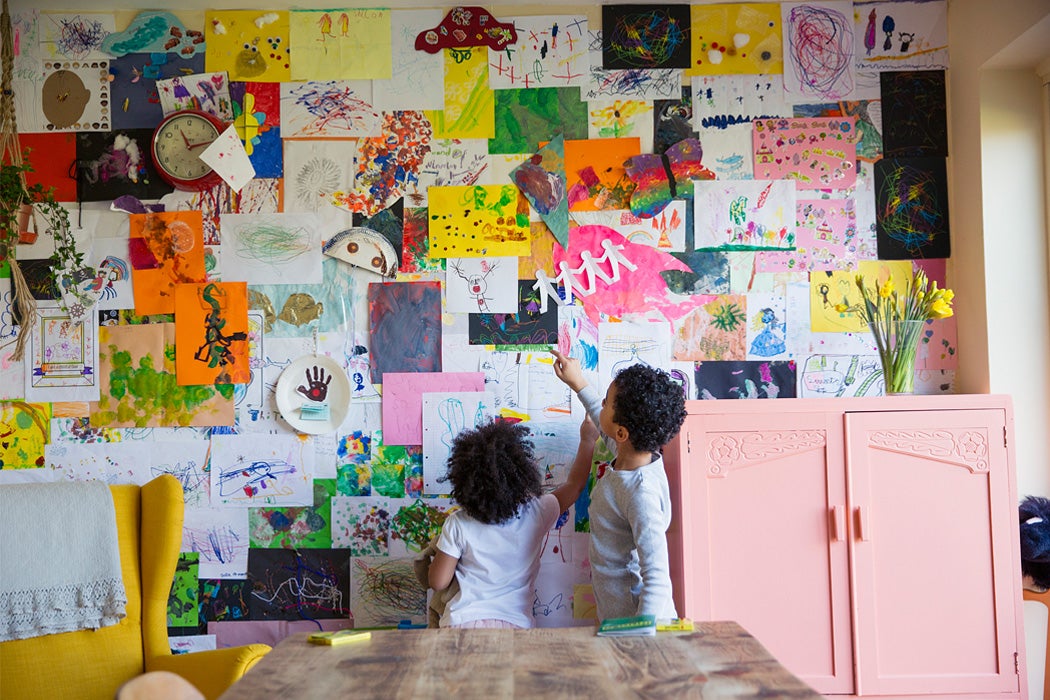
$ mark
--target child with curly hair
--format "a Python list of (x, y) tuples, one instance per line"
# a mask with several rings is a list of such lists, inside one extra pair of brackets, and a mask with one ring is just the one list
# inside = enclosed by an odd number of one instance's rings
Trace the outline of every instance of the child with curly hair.
[(532, 608), (535, 580), (545, 536), (560, 516), (579, 495), (588, 479), (598, 428), (588, 419), (581, 424), (579, 448), (566, 482), (549, 494), (541, 492), (541, 473), (525, 426), (497, 419), (475, 429), (460, 433), (454, 440), (448, 462), (447, 480), (452, 483), (451, 496), (462, 509), (452, 512), (444, 522), (427, 578), (431, 589), (442, 591), (456, 578), (461, 590), (448, 602), (439, 623), (441, 627), (500, 628), (528, 628), (533, 626)]
[(686, 416), (684, 392), (667, 372), (642, 364), (630, 365), (615, 376), (604, 399), (588, 384), (578, 360), (553, 349), (555, 374), (578, 395), (592, 420), (597, 423), (616, 459), (592, 490), (589, 511), (591, 531), (589, 552), (592, 582), (599, 619), (651, 614), (659, 618), (677, 618), (672, 597), (666, 532), (671, 520), (671, 501), (661, 450), (678, 432)]

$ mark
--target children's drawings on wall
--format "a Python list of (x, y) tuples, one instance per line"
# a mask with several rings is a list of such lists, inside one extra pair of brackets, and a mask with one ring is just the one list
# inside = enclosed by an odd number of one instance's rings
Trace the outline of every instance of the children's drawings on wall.
[(469, 329), (470, 343), (474, 345), (541, 345), (557, 343), (557, 308), (541, 309), (541, 298), (544, 293), (536, 290), (529, 280), (517, 280), (517, 302), (518, 308), (516, 313), (491, 313), (485, 312), (471, 313), (469, 317)]
[(786, 3), (781, 5), (784, 45), (784, 87), (786, 92), (802, 99), (834, 100), (851, 96), (856, 84), (854, 63), (855, 53), (852, 18), (853, 14), (852, 3), (835, 0), (830, 2)]
[(76, 134), (76, 145), (77, 197), (79, 201), (106, 201), (129, 195), (142, 200), (158, 199), (171, 191), (170, 187), (159, 177), (152, 161), (150, 145), (153, 129), (129, 129), (116, 131), (95, 131)]
[[(233, 125), (256, 174), (256, 178), (279, 178), (283, 176), (283, 147), (292, 144), (281, 142), (280, 85), (272, 83), (248, 82), (237, 82), (230, 85), (230, 93), (233, 104)], [(243, 213), (249, 213), (242, 209), (237, 209)]]
[(322, 281), (321, 231), (315, 215), (304, 213), (281, 213), (277, 214), (229, 214), (222, 217), (223, 243), (221, 253), (224, 269), (237, 271), (238, 280), (251, 284), (316, 284)]
[(697, 76), (692, 79), (692, 88), (694, 123), (699, 129), (725, 129), (731, 126), (750, 122), (754, 118), (777, 116), (791, 112), (791, 100), (785, 95), (783, 75), (777, 74), (757, 76), (744, 75), (722, 76)]
[(388, 283), (373, 283), (368, 285), (369, 331), (369, 347), (374, 349), (372, 357), (375, 361), (371, 367), (371, 382), (381, 384), (385, 372), (441, 372), (441, 297), (440, 282), (393, 282)]
[(354, 623), (356, 627), (382, 626), (395, 626), (406, 619), (412, 624), (426, 624), (427, 590), (416, 579), (411, 558), (375, 557), (356, 557), (350, 562), (351, 586), (351, 599), (350, 606), (354, 613)]
[(99, 398), (99, 366), (98, 327), (92, 318), (75, 323), (57, 302), (37, 300), (34, 325), (26, 349), (26, 362), (25, 399), (31, 403), (62, 401), (93, 401)]
[(880, 363), (877, 355), (814, 355), (805, 358), (800, 364), (798, 379), (798, 398), (830, 398), (872, 396), (878, 396), (884, 394), (884, 382)]
[(747, 317), (746, 296), (729, 294), (698, 298), (703, 302), (675, 324), (675, 336), (673, 346), (673, 359), (698, 361), (709, 360), (734, 361), (746, 359), (747, 335)]
[(529, 250), (528, 203), (514, 185), (479, 185), (464, 187), (439, 187), (429, 189), (429, 213), (430, 255), (434, 257), (473, 257), (527, 255)]
[(495, 93), (488, 85), (488, 55), (485, 49), (473, 48), (453, 53), (445, 62), (444, 77), (444, 109), (439, 112), (428, 112), (428, 116), (434, 125), (435, 135), (440, 138), (493, 138), (495, 134)]
[(757, 120), (753, 122), (755, 178), (773, 180), (785, 179), (794, 181), (798, 189), (845, 189), (854, 185), (856, 178), (856, 136), (855, 119), (851, 117), (841, 118), (783, 119)]
[(885, 158), (875, 163), (875, 183), (878, 253), (880, 259), (893, 260), (924, 258), (949, 258), (951, 253), (949, 230), (949, 216), (946, 163), (944, 158), (931, 157), (927, 158)]
[(175, 287), (176, 375), (180, 386), (212, 384), (246, 384), (250, 378), (248, 343), (247, 288), (244, 282), (210, 282), (199, 284), (180, 284)]
[(313, 505), (314, 443), (294, 434), (245, 434), (241, 435), (221, 434), (211, 437), (211, 502), (213, 506), (252, 507), (267, 505)]
[(385, 79), (391, 77), (391, 30), (390, 11), (385, 9), (359, 8), (313, 10), (293, 9), (289, 15), (290, 41), (297, 47), (291, 69), (291, 78), (297, 81), (335, 79)]
[(135, 53), (169, 53), (184, 57), (195, 57), (204, 51), (205, 40), (203, 32), (187, 27), (174, 15), (165, 11), (144, 11), (137, 14), (123, 31), (108, 34), (102, 42), (101, 47), (103, 51), (116, 56), (123, 56)]
[(548, 15), (533, 17), (511, 17), (518, 37), (512, 49), (489, 49), (489, 86), (494, 89), (511, 88), (531, 88), (549, 86), (582, 86), (588, 77), (587, 17), (582, 15)]
[(49, 403), (32, 404), (22, 401), (0, 402), (0, 469), (22, 469), (43, 467), (45, 463), (45, 447), (50, 438), (50, 426), (52, 407)]
[(485, 140), (475, 139), (435, 139), (429, 142), (429, 150), (424, 156), (416, 180), (406, 189), (407, 205), (416, 208), (423, 209), (424, 221), (428, 202), (427, 192), (430, 187), (451, 186), (464, 186), (476, 184), (488, 173), (490, 166), (490, 159)]
[(393, 514), (392, 499), (375, 496), (362, 497), (352, 496), (337, 496), (332, 499), (332, 545), (337, 548), (349, 550), (350, 556), (387, 556), (389, 552), (389, 542), (391, 519)]
[(794, 184), (786, 180), (752, 180), (748, 181), (699, 181), (694, 184), (695, 249), (700, 250), (741, 250), (790, 249), (795, 246), (795, 221), (796, 197)]
[(202, 237), (202, 214), (198, 211), (175, 211), (130, 215), (130, 236), (128, 247), (135, 289), (135, 307), (137, 315), (145, 315), (174, 312), (174, 286), (181, 283), (196, 283), (205, 281), (204, 247)]
[(423, 490), (427, 495), (449, 494), (453, 485), (443, 478), (447, 475), (447, 463), (454, 439), (463, 431), (472, 430), (494, 417), (495, 396), (487, 392), (450, 392), (446, 393), (426, 393), (422, 395)]
[(621, 370), (636, 364), (642, 364), (665, 370), (669, 369), (671, 357), (671, 325), (667, 322), (636, 323), (630, 322), (613, 323), (609, 322), (598, 323), (599, 343), (599, 374), (603, 386), (608, 384)]
[(408, 110), (441, 110), (444, 106), (443, 82), (444, 56), (442, 52), (431, 53), (414, 50), (415, 37), (422, 31), (437, 24), (443, 15), (440, 9), (413, 9), (409, 10), (394, 10), (390, 12), (392, 53), (391, 78), (373, 80), (373, 106), (380, 111)]
[(241, 10), (210, 10), (205, 12), (206, 66), (207, 71), (226, 71), (231, 81), (287, 82), (291, 79), (289, 48), (289, 13), (285, 11)]
[(619, 99), (633, 99), (644, 100), (673, 98), (681, 94), (682, 84), (682, 71), (674, 69), (643, 69), (639, 68), (609, 69), (602, 66), (602, 31), (591, 30), (589, 45), (589, 80), (581, 90), (585, 99), (605, 101)]
[(248, 579), (253, 583), (249, 598), (249, 609), (252, 619), (261, 620), (344, 619), (349, 616), (349, 579), (350, 557), (346, 550), (330, 549), (253, 549), (249, 553)]
[(690, 61), (690, 12), (688, 4), (675, 4), (660, 6), (633, 4), (602, 5), (602, 66), (609, 69), (632, 68), (654, 69), (661, 68), (688, 68)]
[(233, 425), (234, 420), (233, 387), (201, 386), (182, 386), (176, 380), (175, 323), (108, 326), (99, 328), (101, 395), (90, 406), (91, 420), (99, 425), (130, 427)]
[(747, 295), (747, 360), (784, 359), (788, 357), (786, 321), (786, 304), (783, 295), (755, 292)]
[(354, 191), (356, 145), (351, 141), (311, 140), (295, 140), (284, 143), (284, 167), (285, 211), (309, 212), (318, 214), (325, 219), (337, 217), (343, 211), (335, 206), (336, 193)]
[(564, 139), (561, 133), (524, 163), (510, 172), (514, 182), (550, 230), (558, 242), (564, 247), (568, 245), (568, 205), (565, 168)]
[(328, 80), (281, 84), (281, 125), (285, 138), (348, 138), (358, 136), (378, 136), (381, 117), (371, 104), (371, 84), (367, 81)]
[(171, 78), (156, 81), (156, 88), (164, 114), (186, 109), (193, 109), (208, 112), (226, 122), (233, 121), (234, 115), (229, 90), (229, 82), (226, 72), (196, 73), (190, 76), (175, 76)]
[(517, 258), (512, 257), (492, 257), (488, 258), (447, 258), (446, 293), (446, 309), (450, 313), (497, 313), (512, 314), (518, 312), (518, 288), (516, 277)]
[(237, 579), (247, 577), (250, 539), (249, 534), (248, 511), (243, 509), (211, 508), (186, 508), (181, 551), (199, 553), (199, 577), (211, 579)]
[(761, 74), (782, 73), (783, 65), (780, 7), (778, 3), (735, 4), (691, 5), (691, 65), (686, 75)]
[(792, 398), (796, 397), (796, 364), (794, 360), (771, 362), (697, 362), (696, 367), (696, 382), (699, 399), (761, 399)]
[(755, 254), (755, 270), (761, 272), (830, 270), (856, 267), (859, 257), (855, 212), (853, 199), (798, 199), (797, 204), (795, 249), (791, 251), (760, 251)]
[(945, 71), (908, 71), (880, 73), (883, 114), (883, 138), (885, 155), (893, 157), (923, 156), (936, 157), (946, 157), (948, 153)]
[(448, 372), (390, 372), (383, 375), (383, 439), (386, 445), (423, 445), (422, 403), (423, 395), (427, 393), (450, 392), (479, 392), (487, 390), (483, 374), (479, 372), (464, 373)]
[(905, 1), (857, 0), (853, 5), (854, 31), (856, 51), (856, 70), (861, 71), (900, 71), (912, 69), (948, 69), (947, 1), (941, 0), (909, 2)]
[(77, 13), (43, 12), (40, 16), (40, 32), (39, 41), (45, 57), (61, 61), (70, 60), (78, 61), (104, 59), (109, 57), (103, 47), (103, 43), (107, 36), (115, 31), (115, 16), (111, 13)]

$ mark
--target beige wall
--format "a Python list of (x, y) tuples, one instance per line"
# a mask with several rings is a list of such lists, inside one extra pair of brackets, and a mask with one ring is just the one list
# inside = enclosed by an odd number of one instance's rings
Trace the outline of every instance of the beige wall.
[(949, 165), (952, 254), (949, 270), (951, 284), (957, 291), (956, 310), (959, 328), (960, 367), (957, 390), (966, 393), (1011, 393), (1015, 404), (1019, 494), (1050, 495), (1050, 396), (1047, 389), (1048, 316), (1045, 158), (1039, 81), (1034, 70), (989, 70), (985, 66), (1050, 14), (1048, 0), (1015, 0), (993, 3), (982, 0), (949, 0), (949, 31), (951, 66), (948, 83), (950, 151)]

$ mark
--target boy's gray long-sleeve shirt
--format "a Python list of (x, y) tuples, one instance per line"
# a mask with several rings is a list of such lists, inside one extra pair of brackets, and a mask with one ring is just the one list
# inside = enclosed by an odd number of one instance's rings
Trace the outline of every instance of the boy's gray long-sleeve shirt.
[[(648, 465), (629, 471), (608, 470), (592, 490), (589, 511), (591, 532), (589, 553), (598, 617), (602, 619), (652, 614), (659, 618), (677, 618), (672, 597), (666, 534), (671, 518), (671, 502), (662, 456)], [(588, 385), (579, 392), (579, 397), (594, 423), (600, 425), (601, 398), (593, 387)], [(615, 442), (604, 436), (611, 450), (615, 453)]]

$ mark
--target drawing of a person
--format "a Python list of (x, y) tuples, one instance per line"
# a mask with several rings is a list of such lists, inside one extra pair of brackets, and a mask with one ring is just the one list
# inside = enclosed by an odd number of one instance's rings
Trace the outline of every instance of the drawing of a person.
[(765, 326), (762, 330), (754, 339), (750, 348), (750, 354), (764, 357), (770, 357), (782, 354), (786, 351), (785, 340), (785, 323), (779, 323), (773, 309), (767, 307), (762, 309), (760, 313), (755, 319), (755, 326)]

